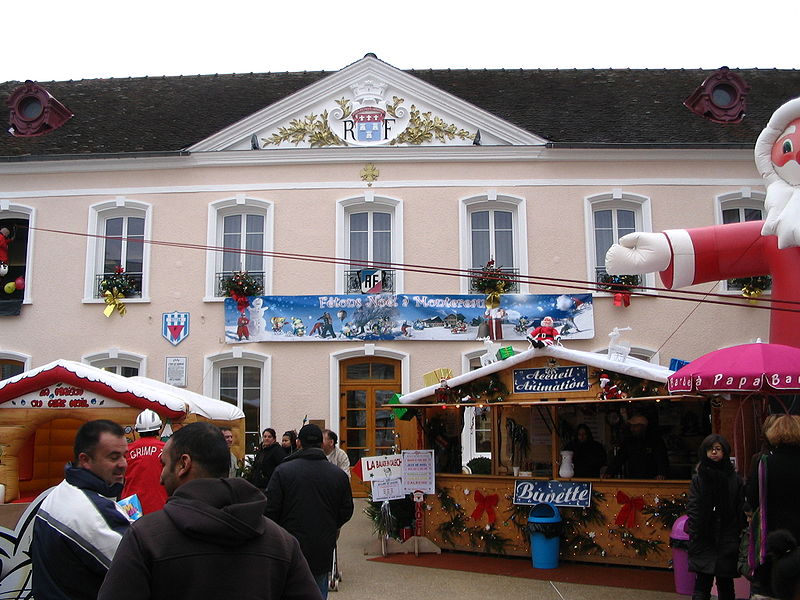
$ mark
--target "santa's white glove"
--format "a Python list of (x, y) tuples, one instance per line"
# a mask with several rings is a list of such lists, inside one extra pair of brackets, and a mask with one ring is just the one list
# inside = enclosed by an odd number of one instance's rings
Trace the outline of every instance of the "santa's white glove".
[(663, 271), (669, 266), (672, 256), (669, 243), (665, 235), (661, 233), (634, 232), (623, 236), (618, 243), (611, 246), (606, 254), (605, 263), (606, 272), (612, 275), (641, 274)]
[(769, 185), (765, 207), (767, 214), (761, 235), (776, 235), (778, 239), (778, 247), (781, 249), (800, 246), (800, 189), (788, 186), (782, 182), (777, 182)]

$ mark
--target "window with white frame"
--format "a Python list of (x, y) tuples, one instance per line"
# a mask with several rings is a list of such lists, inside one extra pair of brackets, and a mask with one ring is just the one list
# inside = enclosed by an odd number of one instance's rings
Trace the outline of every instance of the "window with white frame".
[(213, 388), (207, 392), (213, 397), (234, 405), (241, 409), (245, 416), (245, 451), (250, 454), (257, 450), (261, 441), (261, 430), (266, 427), (269, 420), (266, 381), (268, 366), (268, 357), (251, 353), (236, 353), (241, 356), (230, 353), (209, 358), (213, 377), (212, 382)]
[[(464, 203), (467, 235), (465, 236), (467, 248), (464, 262), (468, 269), (479, 270), (491, 260), (495, 260), (495, 266), (512, 275), (517, 275), (525, 269), (525, 255), (520, 241), (525, 239), (524, 230), (524, 216), (520, 215), (522, 202), (520, 199), (490, 194), (486, 196), (468, 199)], [(520, 292), (520, 284), (515, 280), (507, 292)]]
[(112, 349), (108, 351), (85, 356), (82, 359), (83, 362), (97, 368), (124, 376), (124, 377), (145, 376), (145, 371), (146, 357), (142, 355)]
[(402, 262), (402, 251), (399, 245), (402, 235), (400, 231), (400, 203), (394, 199), (376, 197), (370, 194), (364, 197), (345, 200), (339, 203), (340, 235), (340, 244), (337, 255), (346, 257), (350, 263), (339, 267), (341, 287), (342, 293), (361, 293), (359, 271), (373, 269), (382, 271), (382, 291), (398, 293), (400, 272), (392, 269), (387, 265)]
[(4, 380), (22, 373), (27, 369), (30, 362), (30, 356), (13, 352), (0, 351), (0, 381)]
[(88, 270), (86, 298), (98, 298), (102, 297), (101, 281), (123, 269), (135, 291), (126, 294), (126, 302), (138, 298), (147, 298), (147, 278), (149, 262), (149, 245), (144, 243), (149, 237), (151, 209), (149, 205), (119, 197), (115, 201), (94, 205), (90, 210), (90, 233), (94, 235), (95, 242), (89, 245), (87, 263), (91, 266)]
[(260, 283), (264, 289), (264, 295), (269, 293), (271, 274), (271, 258), (266, 255), (272, 250), (272, 215), (270, 203), (241, 196), (211, 204), (209, 244), (213, 249), (209, 265), (212, 275), (212, 297), (223, 297), (223, 281), (237, 271), (245, 271)]
[[(464, 407), (464, 424), (461, 435), (462, 447), (462, 460), (463, 466), (467, 466), (474, 458), (491, 458), (492, 434), (490, 409), (487, 405), (483, 407)], [(485, 352), (481, 350), (469, 354), (465, 356), (470, 371), (481, 367), (480, 357)]]
[[(605, 256), (610, 247), (623, 236), (636, 231), (650, 231), (649, 206), (649, 199), (642, 196), (614, 192), (587, 198), (587, 236), (588, 262), (590, 270), (588, 281), (601, 281), (606, 274), (605, 267)], [(640, 275), (640, 280), (645, 278)]]
[[(33, 209), (24, 205), (13, 204), (6, 200), (0, 200), (0, 229), (8, 229), (11, 239), (6, 248), (7, 254), (7, 261), (4, 267), (7, 271), (4, 278), (0, 278), (4, 285), (14, 281), (14, 289), (5, 291), (0, 301), (21, 302), (29, 299), (29, 284), (17, 289), (16, 282), (20, 277), (25, 282), (30, 279), (30, 271), (31, 267), (29, 256), (31, 252), (33, 232), (32, 228)], [(7, 314), (17, 314), (12, 307), (8, 313), (9, 307), (0, 302), (0, 315)]]
[[(766, 196), (762, 193), (746, 190), (723, 195), (717, 198), (719, 208), (718, 219), (721, 224), (739, 223), (764, 220), (765, 210), (764, 201)], [(744, 284), (742, 280), (746, 278), (724, 281), (724, 291), (741, 292)], [(771, 286), (767, 285), (766, 290)]]

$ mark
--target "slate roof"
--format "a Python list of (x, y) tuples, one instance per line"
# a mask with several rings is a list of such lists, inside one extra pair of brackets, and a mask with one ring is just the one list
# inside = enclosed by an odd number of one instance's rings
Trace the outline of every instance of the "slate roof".
[[(718, 125), (695, 115), (681, 104), (713, 71), (699, 70), (582, 70), (411, 70), (406, 72), (552, 142), (555, 146), (580, 147), (631, 145), (638, 147), (751, 147), (771, 114), (781, 103), (800, 95), (800, 70), (733, 69), (752, 87), (747, 98), (747, 114), (742, 124)], [(76, 115), (63, 128), (37, 138), (15, 138), (7, 133), (0, 134), (0, 160), (29, 157), (34, 159), (70, 155), (177, 152), (332, 73), (310, 72), (210, 75), (39, 82)], [(21, 82), (0, 83), (0, 97), (4, 101)]]

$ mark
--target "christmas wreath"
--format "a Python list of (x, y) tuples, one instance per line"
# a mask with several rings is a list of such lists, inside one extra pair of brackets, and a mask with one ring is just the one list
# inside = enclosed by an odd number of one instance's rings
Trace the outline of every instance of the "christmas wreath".
[(503, 272), (502, 267), (497, 267), (494, 260), (490, 259), (479, 271), (475, 271), (472, 277), (472, 288), (476, 291), (487, 295), (486, 304), (488, 308), (497, 308), (500, 304), (500, 295), (508, 289), (511, 283), (507, 273)]
[(770, 276), (765, 275), (756, 276), (741, 278), (736, 278), (728, 280), (729, 286), (736, 289), (741, 289), (741, 295), (749, 299), (753, 299), (759, 297), (763, 292), (771, 287), (772, 280)]
[(103, 293), (110, 292), (121, 295), (123, 297), (129, 297), (137, 295), (140, 291), (135, 281), (133, 281), (121, 266), (117, 266), (113, 273), (106, 274), (100, 283), (100, 288)]
[(257, 279), (245, 271), (235, 271), (229, 276), (223, 279), (221, 283), (221, 287), (223, 292), (226, 297), (238, 297), (259, 296), (263, 290), (263, 287)]
[(640, 279), (638, 275), (612, 275), (605, 273), (599, 278), (598, 287), (602, 290), (607, 290), (614, 295), (614, 306), (630, 306), (631, 291), (639, 285)]

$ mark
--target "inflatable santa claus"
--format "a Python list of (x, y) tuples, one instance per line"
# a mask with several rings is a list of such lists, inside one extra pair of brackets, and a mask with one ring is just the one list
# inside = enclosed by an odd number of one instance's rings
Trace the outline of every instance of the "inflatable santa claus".
[[(606, 254), (606, 269), (609, 274), (641, 274), (659, 271), (664, 285), (670, 289), (717, 280), (770, 274), (772, 278), (772, 294), (773, 308), (796, 308), (791, 305), (782, 305), (776, 301), (800, 301), (800, 97), (778, 108), (757, 140), (755, 148), (755, 162), (767, 185), (765, 205), (767, 215), (765, 220), (689, 229), (668, 230), (660, 233), (635, 232), (624, 236)], [(770, 342), (800, 347), (800, 312), (776, 311), (771, 314)]]

